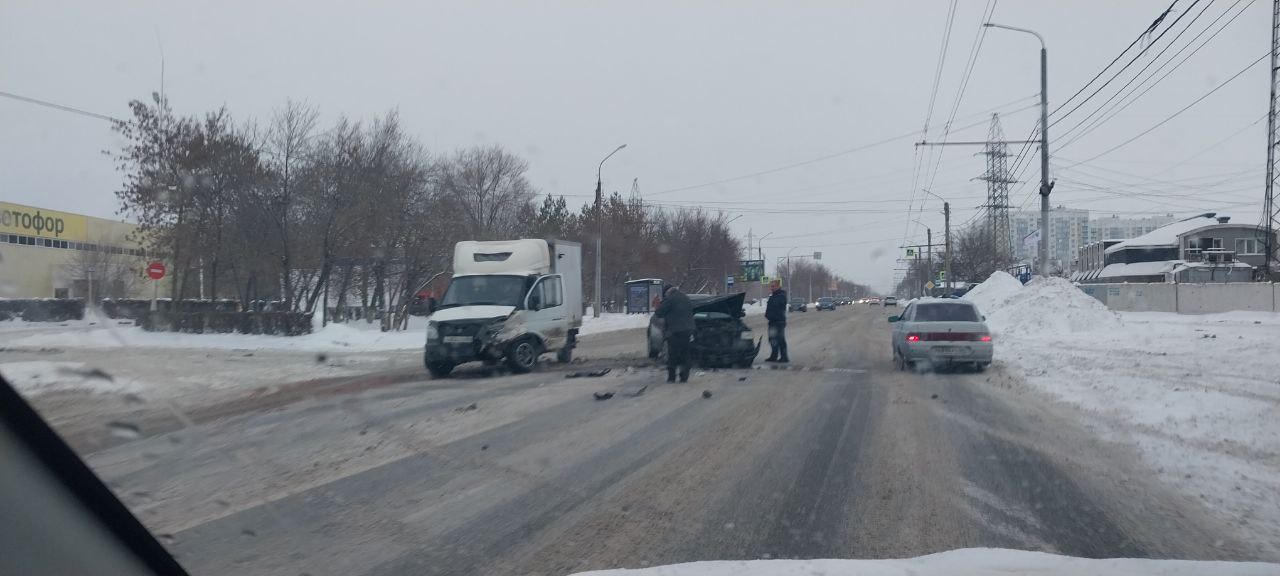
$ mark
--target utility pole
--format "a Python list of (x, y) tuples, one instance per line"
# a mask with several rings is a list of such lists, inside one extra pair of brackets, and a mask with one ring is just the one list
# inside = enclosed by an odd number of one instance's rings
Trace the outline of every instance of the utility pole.
[(916, 249), (915, 256), (915, 264), (914, 268), (917, 276), (915, 284), (916, 284), (916, 288), (915, 292), (917, 297), (922, 293), (923, 289), (923, 283), (920, 277), (920, 264), (919, 266), (920, 258), (920, 251)]
[[(949, 202), (944, 201), (945, 251), (945, 260), (944, 271), (945, 277), (946, 295), (950, 297), (953, 292), (951, 288), (952, 284), (951, 268), (952, 256), (951, 234), (950, 223), (950, 211)], [(1280, 0), (1275, 1), (1280, 2)]]
[[(602, 302), (602, 237), (603, 233), (602, 210), (602, 167), (604, 162), (619, 151), (626, 147), (626, 144), (622, 144), (602, 159), (598, 165), (597, 182), (595, 193), (595, 204), (594, 208), (596, 224), (594, 289), (593, 298), (593, 317), (598, 318), (601, 312)], [(636, 186), (635, 181), (632, 188)]]
[(1278, 56), (1280, 56), (1280, 0), (1273, 0), (1273, 13), (1270, 61), (1270, 79), (1271, 83), (1267, 131), (1268, 138), (1265, 194), (1263, 216), (1266, 221), (1266, 237), (1264, 242), (1266, 257), (1263, 278), (1269, 281), (1275, 281), (1273, 272), (1276, 266), (1276, 259), (1277, 248), (1276, 243), (1277, 221), (1280, 217), (1275, 204), (1274, 193), (1276, 150), (1280, 137), (1277, 133), (1277, 78)]
[(927, 251), (926, 268), (927, 272), (925, 275), (925, 286), (930, 281), (933, 273), (932, 270), (932, 244), (931, 229), (926, 226), (927, 236)]

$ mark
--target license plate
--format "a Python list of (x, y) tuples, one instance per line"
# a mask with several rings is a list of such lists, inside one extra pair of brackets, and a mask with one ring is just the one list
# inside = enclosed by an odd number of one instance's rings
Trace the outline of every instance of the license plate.
[(442, 341), (447, 344), (463, 344), (472, 342), (472, 338), (467, 336), (445, 336)]
[(959, 356), (968, 355), (969, 351), (967, 348), (954, 346), (934, 346), (930, 351), (935, 354), (945, 356)]

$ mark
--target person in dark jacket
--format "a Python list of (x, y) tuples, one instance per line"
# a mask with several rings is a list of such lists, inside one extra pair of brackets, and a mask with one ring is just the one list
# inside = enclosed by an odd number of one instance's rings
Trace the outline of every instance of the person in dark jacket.
[(695, 327), (693, 306), (688, 296), (673, 286), (665, 286), (663, 299), (654, 315), (665, 320), (664, 331), (668, 349), (667, 367), (668, 371), (667, 382), (675, 382), (678, 367), (680, 383), (687, 382), (690, 371), (690, 356), (691, 342)]
[(771, 347), (770, 356), (764, 361), (787, 363), (789, 362), (785, 335), (786, 315), (788, 304), (787, 294), (777, 279), (770, 283), (771, 294), (767, 301), (765, 316), (768, 323), (768, 336)]

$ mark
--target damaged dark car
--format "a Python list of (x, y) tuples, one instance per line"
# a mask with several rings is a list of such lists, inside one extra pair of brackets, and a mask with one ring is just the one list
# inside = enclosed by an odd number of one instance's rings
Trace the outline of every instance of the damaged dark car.
[[(692, 347), (693, 361), (703, 368), (730, 367), (750, 367), (758, 354), (763, 337), (755, 338), (751, 329), (743, 322), (745, 293), (720, 296), (697, 294), (688, 295), (692, 302), (696, 327)], [(647, 349), (650, 358), (665, 358), (666, 346), (663, 318), (651, 317), (647, 335)]]

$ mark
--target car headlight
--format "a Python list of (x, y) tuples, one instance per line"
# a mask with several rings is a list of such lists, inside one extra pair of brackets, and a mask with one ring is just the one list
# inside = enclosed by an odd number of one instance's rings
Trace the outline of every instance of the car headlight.
[(439, 339), (439, 331), (436, 322), (430, 321), (427, 325), (426, 333), (426, 337), (428, 341), (436, 340)]

